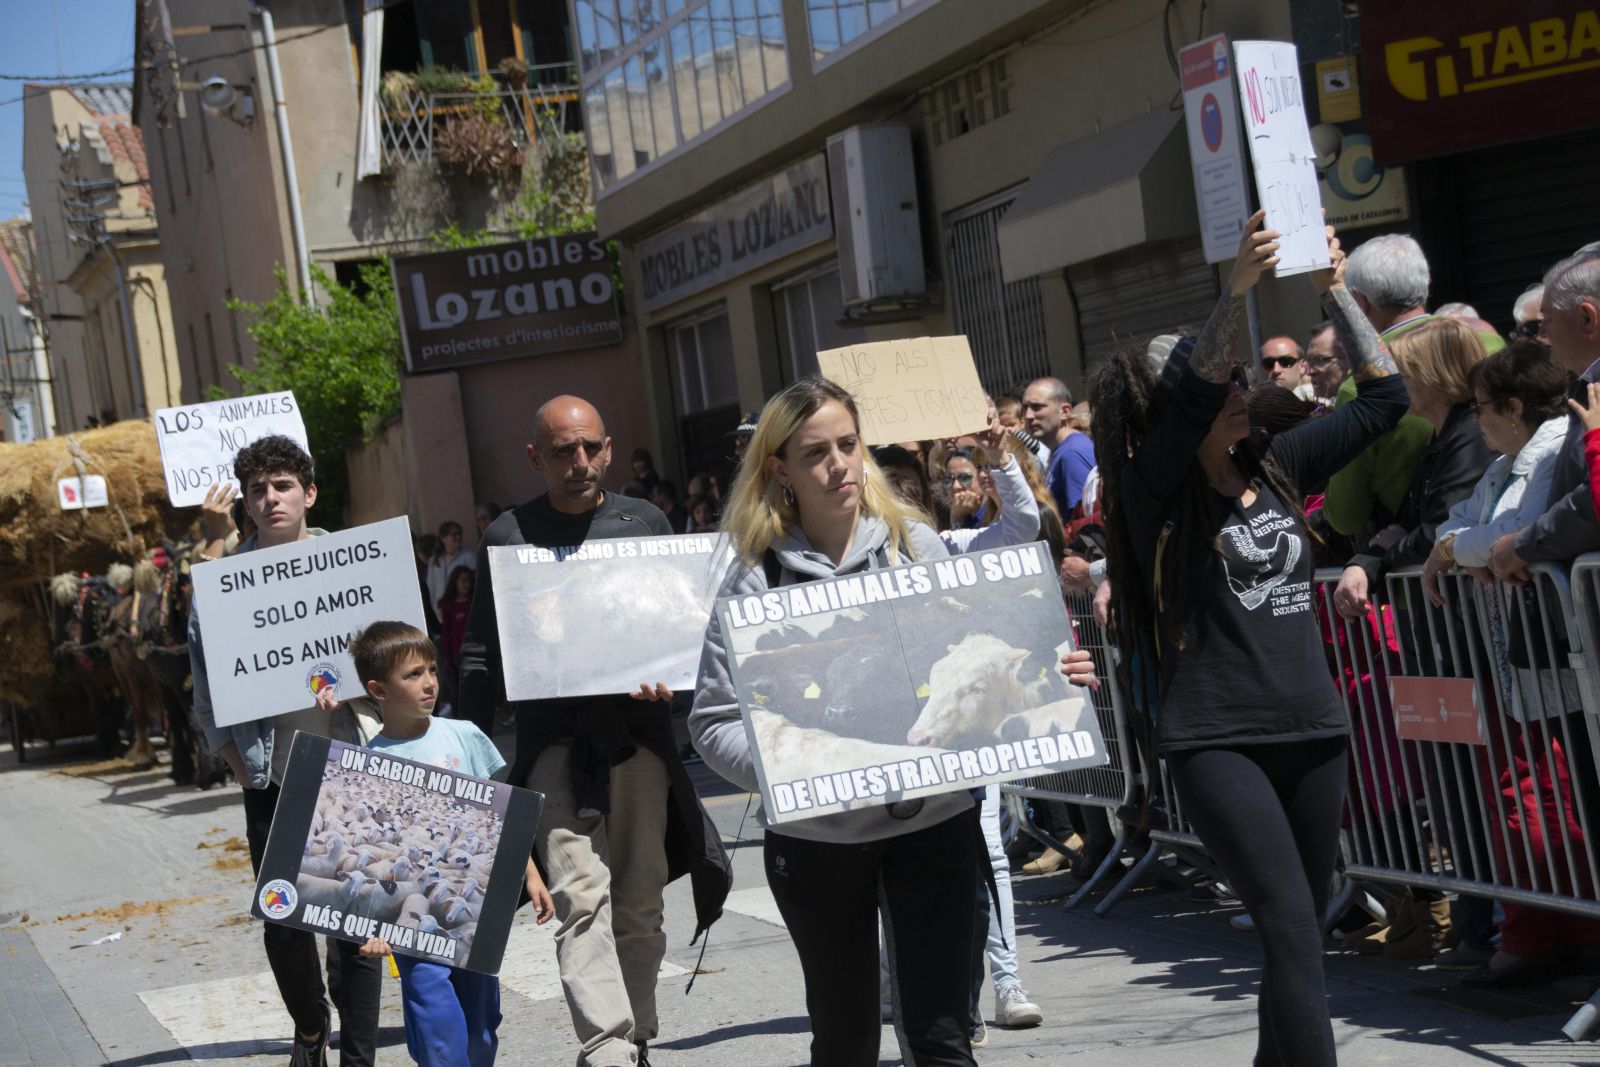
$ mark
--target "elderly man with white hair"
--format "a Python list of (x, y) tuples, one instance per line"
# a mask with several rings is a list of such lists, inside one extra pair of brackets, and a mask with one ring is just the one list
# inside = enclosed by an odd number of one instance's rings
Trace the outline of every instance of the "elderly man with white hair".
[(1543, 322), (1541, 306), (1545, 286), (1541, 283), (1530, 287), (1517, 297), (1513, 306), (1513, 318), (1515, 325), (1511, 339), (1530, 339), (1538, 336)]

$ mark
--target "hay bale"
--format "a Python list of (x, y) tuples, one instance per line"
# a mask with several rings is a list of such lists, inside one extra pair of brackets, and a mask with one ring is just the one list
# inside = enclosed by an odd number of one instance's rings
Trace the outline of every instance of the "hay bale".
[[(105, 427), (25, 444), (0, 444), (0, 586), (31, 580), (45, 581), (61, 570), (103, 572), (112, 562), (134, 560), (164, 539), (178, 538), (197, 518), (197, 510), (171, 507), (153, 426), (146, 421), (125, 421)], [(83, 473), (102, 475), (107, 483), (109, 506), (75, 511), (60, 510), (56, 481)]]

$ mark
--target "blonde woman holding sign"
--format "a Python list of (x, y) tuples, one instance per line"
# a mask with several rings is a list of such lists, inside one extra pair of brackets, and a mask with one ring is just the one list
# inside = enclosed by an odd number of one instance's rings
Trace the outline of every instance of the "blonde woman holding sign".
[[(880, 1040), (877, 920), (880, 912), (897, 984), (896, 1027), (905, 1060), (921, 1067), (966, 1067), (974, 1064), (968, 1038), (968, 1001), (974, 962), (971, 952), (982, 843), (972, 793), (962, 791), (767, 827), (764, 854), (768, 882), (801, 959), (812, 1031), (812, 1064), (830, 1067), (876, 1067)], [(948, 555), (947, 548), (922, 514), (898, 498), (861, 440), (857, 407), (846, 389), (814, 376), (797, 382), (767, 403), (738, 472), (722, 525), (739, 559), (721, 588), (721, 595), (757, 594), (769, 588)], [(696, 747), (715, 771), (748, 790), (758, 789), (755, 764), (729, 670), (727, 645), (715, 614), (710, 622), (689, 727)], [(1084, 658), (1072, 658), (1074, 682), (1086, 682)]]

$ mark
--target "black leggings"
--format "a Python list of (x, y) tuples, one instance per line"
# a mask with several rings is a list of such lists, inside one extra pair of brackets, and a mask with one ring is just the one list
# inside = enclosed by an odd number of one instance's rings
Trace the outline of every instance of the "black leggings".
[(813, 842), (769, 830), (764, 847), (767, 880), (801, 960), (812, 1032), (811, 1063), (816, 1067), (877, 1067), (881, 1033), (877, 918), (881, 904), (885, 938), (894, 975), (896, 1027), (907, 1067), (975, 1067), (968, 1036), (968, 999), (971, 976), (980, 835), (974, 810), (910, 834), (860, 845)]
[(1335, 861), (1346, 780), (1346, 739), (1339, 738), (1176, 751), (1165, 755), (1182, 810), (1257, 925), (1265, 955), (1258, 1006), (1259, 1032), (1256, 1067), (1333, 1065), (1336, 1057), (1324, 985), (1322, 920)]

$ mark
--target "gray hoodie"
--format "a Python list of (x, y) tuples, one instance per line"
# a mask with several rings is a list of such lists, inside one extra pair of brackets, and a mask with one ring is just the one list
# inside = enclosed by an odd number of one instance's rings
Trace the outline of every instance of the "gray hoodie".
[[(712, 769), (741, 787), (754, 791), (759, 790), (748, 725), (744, 722), (729, 670), (727, 650), (715, 612), (708, 625), (693, 705), (688, 724), (693, 743)], [(805, 839), (833, 843), (859, 843), (903, 835), (941, 823), (974, 806), (970, 792), (960, 791), (928, 797), (911, 818), (893, 818), (886, 806), (874, 806), (772, 826), (763, 807), (760, 821), (774, 832)], [(887, 559), (888, 527), (876, 517), (861, 517), (850, 550), (837, 566), (824, 554), (811, 547), (800, 528), (794, 527), (773, 547), (781, 567), (780, 584), (790, 584), (885, 567)], [(763, 592), (768, 588), (763, 567), (738, 564), (728, 573), (718, 596)], [(940, 536), (928, 526), (914, 523), (909, 531), (916, 560), (936, 559), (950, 554)]]

